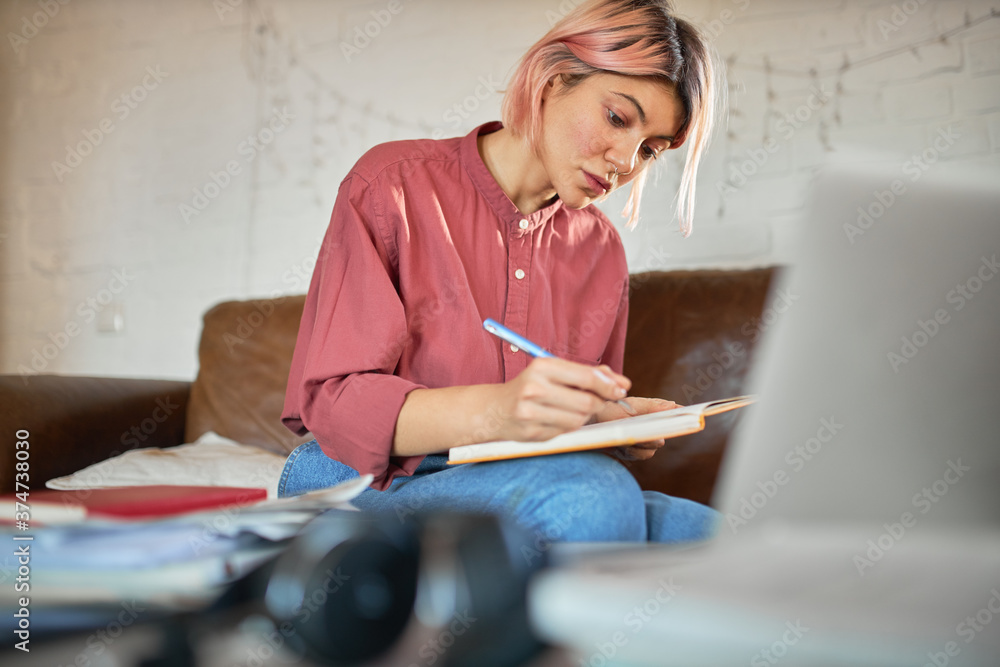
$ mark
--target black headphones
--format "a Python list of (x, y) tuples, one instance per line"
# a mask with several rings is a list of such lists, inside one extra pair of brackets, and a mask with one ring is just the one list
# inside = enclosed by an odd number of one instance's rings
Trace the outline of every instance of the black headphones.
[(545, 648), (529, 628), (526, 600), (527, 582), (547, 561), (532, 545), (526, 532), (493, 516), (446, 512), (420, 512), (402, 518), (392, 513), (367, 513), (332, 510), (314, 519), (280, 556), (236, 583), (217, 603), (214, 609), (269, 619), (267, 635), (278, 636), (293, 654), (324, 665), (363, 665), (375, 660), (391, 660), (390, 664), (435, 664), (447, 667), (509, 667), (522, 664)]

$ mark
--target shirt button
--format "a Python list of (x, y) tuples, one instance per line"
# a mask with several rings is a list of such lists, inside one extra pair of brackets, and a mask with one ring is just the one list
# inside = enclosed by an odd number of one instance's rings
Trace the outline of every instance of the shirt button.
[(519, 224), (519, 229), (524, 230), (528, 228), (529, 224), (528, 220), (524, 219), (521, 219), (518, 224)]
[(515, 272), (515, 277), (519, 280), (523, 279), (525, 276), (525, 272), (521, 269), (517, 269)]
[(510, 347), (511, 352), (515, 353), (519, 351), (519, 348), (515, 345), (511, 344)]

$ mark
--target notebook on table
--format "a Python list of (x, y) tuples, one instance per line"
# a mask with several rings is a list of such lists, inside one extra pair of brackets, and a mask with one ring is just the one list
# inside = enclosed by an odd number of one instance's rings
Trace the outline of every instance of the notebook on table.
[[(119, 487), (67, 490), (38, 490), (7, 495), (0, 497), (6, 506), (30, 516), (30, 524), (50, 525), (79, 522), (89, 518), (120, 520), (136, 520), (160, 518), (204, 510), (252, 504), (265, 500), (267, 496), (266, 489), (258, 488), (169, 485), (144, 485)], [(12, 524), (15, 517), (13, 513), (3, 520)]]

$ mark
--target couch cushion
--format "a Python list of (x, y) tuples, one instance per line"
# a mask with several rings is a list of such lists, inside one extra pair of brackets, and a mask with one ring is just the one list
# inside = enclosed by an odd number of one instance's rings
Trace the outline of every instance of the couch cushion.
[(285, 455), (299, 444), (311, 440), (311, 436), (296, 436), (281, 424), (280, 420), (292, 356), (305, 300), (304, 294), (270, 299), (224, 302), (213, 307), (202, 316), (204, 325), (199, 347), (199, 372), (192, 386), (186, 421), (185, 442), (193, 442), (209, 430), (239, 443), (256, 445)]
[[(775, 271), (774, 267), (744, 270), (653, 271), (631, 275), (629, 317), (623, 373), (633, 381), (631, 395), (665, 398), (683, 404), (693, 404), (746, 393), (745, 380), (754, 357), (754, 348), (766, 326), (760, 319)], [(746, 409), (707, 418), (704, 432), (667, 440), (666, 446), (648, 461), (626, 464), (642, 487), (709, 503), (729, 434)]]
[(69, 490), (129, 486), (175, 485), (208, 486), (222, 486), (266, 489), (270, 498), (276, 498), (279, 479), (285, 462), (285, 456), (256, 447), (242, 445), (210, 431), (199, 437), (197, 441), (168, 448), (144, 448), (131, 450), (87, 467), (72, 474), (50, 480), (45, 484), (48, 489)]

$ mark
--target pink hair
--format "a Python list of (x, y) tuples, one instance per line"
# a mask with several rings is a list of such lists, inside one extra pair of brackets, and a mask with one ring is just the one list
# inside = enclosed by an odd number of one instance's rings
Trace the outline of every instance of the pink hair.
[[(670, 0), (590, 0), (568, 13), (522, 57), (505, 93), (501, 111), (504, 126), (526, 141), (530, 149), (537, 152), (541, 130), (541, 93), (549, 80), (560, 74), (566, 86), (575, 86), (589, 76), (602, 71), (624, 75), (647, 77), (672, 89), (684, 107), (686, 117), (670, 149), (677, 148), (690, 139), (677, 199), (677, 213), (682, 234), (686, 237), (692, 232), (697, 169), (708, 144), (715, 121), (716, 107), (722, 104), (725, 91), (721, 81), (721, 72), (713, 62), (715, 56), (706, 40), (692, 24), (674, 17)], [(630, 215), (626, 226), (633, 229), (638, 222), (639, 202), (649, 169), (645, 169), (632, 183), (630, 195), (622, 215)]]

